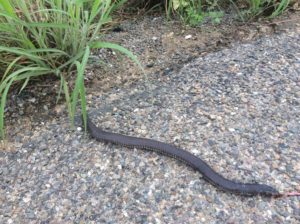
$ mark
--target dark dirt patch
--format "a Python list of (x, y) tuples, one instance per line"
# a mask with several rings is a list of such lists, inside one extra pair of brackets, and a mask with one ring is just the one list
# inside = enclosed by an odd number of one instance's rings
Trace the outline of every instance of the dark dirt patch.
[[(125, 21), (119, 25), (123, 32), (113, 32), (106, 35), (105, 40), (117, 43), (129, 49), (136, 54), (143, 65), (147, 75), (150, 79), (152, 74), (157, 74), (166, 75), (173, 71), (179, 71), (182, 66), (188, 62), (196, 58), (221, 49), (230, 47), (231, 44), (237, 42), (248, 42), (264, 36), (279, 33), (298, 25), (300, 21), (299, 14), (287, 14), (271, 21), (266, 21), (247, 23), (240, 23), (233, 20), (231, 16), (225, 17), (223, 23), (218, 25), (207, 22), (199, 27), (195, 28), (182, 25), (179, 21), (168, 21), (164, 18), (155, 16), (145, 17), (138, 21)], [(118, 57), (119, 54), (110, 50), (101, 50), (95, 53), (96, 56), (106, 62), (104, 66), (98, 63), (93, 63), (90, 69), (91, 73), (86, 78), (93, 80), (90, 91), (99, 91), (100, 85), (102, 91), (121, 85), (133, 82), (141, 77), (141, 70), (124, 56)]]

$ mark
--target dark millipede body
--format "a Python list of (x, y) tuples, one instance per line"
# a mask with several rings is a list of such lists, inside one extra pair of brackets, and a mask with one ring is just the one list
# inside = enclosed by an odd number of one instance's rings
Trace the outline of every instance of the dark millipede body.
[(281, 196), (281, 195), (277, 190), (270, 186), (262, 184), (254, 183), (243, 183), (235, 182), (225, 178), (221, 175), (216, 172), (205, 162), (201, 159), (190, 153), (184, 150), (169, 144), (154, 140), (150, 139), (134, 137), (113, 133), (104, 131), (96, 126), (88, 117), (87, 122), (87, 129), (91, 136), (100, 141), (112, 143), (125, 146), (130, 148), (134, 147), (140, 149), (144, 149), (154, 151), (167, 156), (174, 158), (183, 162), (200, 172), (203, 176), (203, 178), (213, 185), (227, 192), (235, 193), (237, 194), (246, 195)]

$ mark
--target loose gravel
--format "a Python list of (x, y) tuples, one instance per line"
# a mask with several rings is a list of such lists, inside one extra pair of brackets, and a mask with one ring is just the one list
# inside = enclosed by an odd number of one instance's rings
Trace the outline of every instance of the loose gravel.
[[(131, 84), (130, 88), (117, 87), (104, 93), (95, 93), (88, 95), (89, 113), (93, 120), (104, 129), (124, 134), (150, 138), (174, 144), (187, 150), (207, 161), (213, 168), (228, 178), (246, 182), (258, 182), (271, 185), (282, 191), (300, 191), (300, 30), (294, 29), (282, 34), (263, 38), (247, 44), (234, 44), (228, 49), (206, 55), (187, 64), (177, 73), (152, 74), (147, 78)], [(215, 188), (202, 179), (199, 173), (177, 161), (151, 152), (100, 143), (84, 135), (78, 121), (75, 131), (70, 130), (68, 119), (64, 116), (59, 118), (42, 122), (32, 130), (24, 130), (16, 136), (16, 148), (12, 151), (0, 151), (1, 170), (0, 223), (300, 223), (300, 197), (280, 198), (244, 197), (223, 192)]]

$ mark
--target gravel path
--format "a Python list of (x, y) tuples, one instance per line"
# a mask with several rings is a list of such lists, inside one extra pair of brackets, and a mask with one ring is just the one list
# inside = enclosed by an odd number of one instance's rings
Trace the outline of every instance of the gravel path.
[[(88, 95), (90, 113), (93, 120), (107, 130), (132, 135), (151, 138), (174, 144), (183, 148), (206, 160), (216, 170), (231, 179), (249, 182), (262, 182), (276, 187), (281, 191), (300, 191), (300, 30), (293, 30), (279, 35), (263, 38), (248, 44), (235, 44), (231, 48), (207, 55), (184, 66), (179, 73), (173, 73), (149, 76), (147, 80), (141, 80), (124, 89), (116, 88), (105, 93)], [(300, 223), (300, 197), (273, 199), (258, 197), (243, 197), (222, 192), (213, 187), (202, 179), (201, 175), (178, 161), (150, 152), (126, 148), (109, 144), (103, 144), (84, 136), (82, 130), (71, 131), (66, 117), (41, 122), (34, 130), (23, 130), (16, 138), (16, 151), (0, 151), (1, 168), (0, 173), (0, 223)]]

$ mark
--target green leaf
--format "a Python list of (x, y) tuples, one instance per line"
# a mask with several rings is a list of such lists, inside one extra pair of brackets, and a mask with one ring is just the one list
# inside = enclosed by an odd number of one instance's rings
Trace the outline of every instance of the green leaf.
[(119, 51), (124, 54), (132, 60), (143, 70), (143, 68), (142, 66), (135, 55), (131, 52), (125, 48), (117, 44), (106, 42), (102, 42), (99, 41), (91, 43), (91, 48), (105, 48), (114, 49)]
[(26, 57), (31, 58), (41, 60), (41, 57), (38, 56), (34, 54), (31, 54), (25, 51), (24, 49), (12, 47), (8, 47), (0, 46), (0, 52), (3, 51), (4, 51), (16, 54), (22, 56), (28, 56)]
[(0, 5), (10, 16), (15, 17), (16, 15), (14, 9), (11, 5), (9, 1), (7, 0), (0, 0)]
[[(75, 83), (74, 89), (72, 93), (71, 112), (71, 118), (73, 124), (74, 120), (76, 110), (76, 106), (78, 99), (78, 95), (80, 92), (85, 93), (84, 88), (84, 71), (90, 54), (90, 50), (89, 47), (87, 47), (81, 63), (80, 64), (77, 60), (75, 63), (77, 68), (77, 77)], [(85, 116), (86, 114), (86, 105), (85, 96), (81, 95), (81, 99), (83, 99), (83, 102), (81, 102), (81, 106), (84, 106), (84, 108), (82, 108), (84, 111)]]
[(70, 94), (69, 93), (69, 89), (66, 81), (63, 76), (61, 76), (61, 80), (63, 87), (64, 92), (67, 105), (68, 109), (68, 114), (69, 112), (70, 121), (73, 128), (73, 123), (71, 119), (72, 115), (71, 100)]
[(14, 81), (14, 78), (13, 80), (12, 78), (6, 86), (4, 91), (1, 95), (0, 113), (0, 138), (4, 139), (5, 138), (4, 123), (4, 111), (6, 103), (7, 96), (8, 90), (9, 92), (10, 87)]

